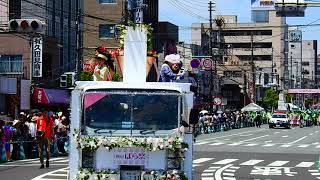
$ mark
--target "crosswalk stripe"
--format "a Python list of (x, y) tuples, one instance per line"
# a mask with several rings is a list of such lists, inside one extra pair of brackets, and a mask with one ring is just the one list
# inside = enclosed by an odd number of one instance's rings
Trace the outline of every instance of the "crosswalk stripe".
[(214, 180), (214, 177), (201, 177), (201, 180)]
[(218, 143), (209, 144), (212, 146), (221, 145), (225, 143), (218, 142)]
[(193, 164), (192, 167), (197, 167), (202, 165), (197, 164)]
[(250, 147), (258, 145), (259, 144), (246, 144), (248, 145), (244, 145)]
[(226, 169), (225, 172), (235, 172), (237, 170), (231, 169)]
[(310, 172), (318, 172), (318, 170), (307, 170)]
[(310, 146), (310, 145), (304, 144), (305, 145), (300, 145), (297, 147), (304, 148)]
[(285, 144), (283, 145), (279, 146), (281, 147), (291, 147), (293, 145), (289, 144)]
[(217, 167), (212, 166), (212, 167), (207, 168), (209, 169), (219, 169), (221, 167)]
[(320, 148), (320, 145), (319, 145), (317, 146), (316, 147), (316, 148)]
[(213, 158), (200, 158), (192, 161), (194, 162), (192, 163), (199, 164), (197, 163), (201, 163), (215, 159)]
[(212, 176), (214, 174), (212, 173), (202, 173), (201, 176)]
[(202, 172), (206, 173), (210, 173), (211, 172), (212, 173), (216, 171), (218, 169), (207, 169)]
[(270, 147), (276, 145), (274, 144), (266, 144), (262, 146), (266, 147)]
[(234, 176), (234, 173), (223, 173), (224, 176)]
[(274, 161), (274, 162), (268, 165), (269, 166), (278, 166), (276, 167), (281, 166), (288, 163), (290, 161)]
[(239, 164), (241, 165), (248, 166), (252, 166), (264, 161), (265, 160), (250, 160), (248, 161), (247, 161), (243, 163)]
[(50, 174), (47, 176), (52, 176), (63, 177), (67, 177), (67, 174)]
[(236, 180), (236, 178), (232, 177), (223, 177), (223, 180)]
[(305, 168), (310, 167), (315, 163), (313, 162), (302, 162), (295, 166), (296, 167), (304, 167)]
[(60, 161), (55, 161), (53, 162), (61, 163), (65, 162), (69, 162), (69, 160), (58, 160)]
[(237, 159), (226, 159), (222, 160), (211, 164), (218, 164), (222, 165), (231, 163), (232, 162), (239, 160)]
[(319, 176), (320, 174), (320, 173), (311, 173), (311, 175), (315, 176)]

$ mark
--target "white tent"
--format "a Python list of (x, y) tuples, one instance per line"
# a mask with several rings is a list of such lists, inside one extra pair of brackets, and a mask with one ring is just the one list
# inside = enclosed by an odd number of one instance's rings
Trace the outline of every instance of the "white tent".
[(288, 106), (289, 104), (290, 109), (301, 109), (299, 107), (291, 103), (287, 103)]
[(264, 111), (264, 108), (263, 108), (258, 105), (254, 103), (250, 103), (250, 104), (246, 106), (241, 109), (242, 112), (253, 112)]

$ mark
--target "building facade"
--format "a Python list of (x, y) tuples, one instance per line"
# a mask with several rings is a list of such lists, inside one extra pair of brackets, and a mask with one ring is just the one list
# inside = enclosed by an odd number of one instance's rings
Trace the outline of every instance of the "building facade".
[(314, 88), (316, 87), (316, 83), (317, 61), (317, 40), (302, 40), (302, 42), (289, 42), (289, 74), (291, 79), (290, 80), (290, 88)]
[[(237, 86), (238, 91), (243, 91), (243, 87), (246, 89), (245, 93), (247, 93), (251, 101), (262, 101), (260, 94), (263, 94), (263, 88), (264, 88), (276, 85), (276, 86), (283, 87), (284, 83), (284, 60), (286, 57), (287, 46), (284, 40), (287, 35), (287, 31), (285, 18), (277, 17), (275, 11), (270, 11), (268, 10), (266, 15), (264, 20), (259, 19), (255, 19), (256, 21), (249, 23), (237, 23), (237, 16), (220, 16), (216, 18), (226, 19), (220, 30), (214, 23), (213, 30), (213, 39), (214, 43), (213, 48), (214, 60), (217, 60), (217, 72), (219, 76), (224, 77), (225, 81), (222, 86), (232, 85)], [(192, 26), (192, 43), (202, 47), (201, 55), (209, 55), (209, 23), (194, 23)], [(233, 73), (233, 77), (231, 78), (227, 75)], [(250, 66), (252, 61), (254, 62), (254, 67)], [(252, 84), (255, 80), (255, 85)]]

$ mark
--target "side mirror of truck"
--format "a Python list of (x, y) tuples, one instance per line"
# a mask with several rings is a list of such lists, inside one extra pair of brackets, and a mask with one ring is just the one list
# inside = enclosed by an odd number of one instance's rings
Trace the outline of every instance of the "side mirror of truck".
[(189, 124), (198, 124), (199, 120), (198, 114), (199, 116), (199, 110), (197, 109), (191, 109), (189, 117)]

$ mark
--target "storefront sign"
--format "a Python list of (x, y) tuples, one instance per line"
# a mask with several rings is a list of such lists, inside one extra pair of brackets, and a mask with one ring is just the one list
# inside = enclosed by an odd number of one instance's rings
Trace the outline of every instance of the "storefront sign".
[(320, 94), (320, 89), (289, 89), (288, 92), (290, 94)]
[(300, 30), (296, 30), (292, 31), (289, 31), (289, 41), (292, 42), (301, 42), (302, 40), (302, 31)]
[(43, 42), (42, 37), (35, 37), (33, 40), (33, 47), (32, 53), (33, 51), (32, 60), (33, 64), (32, 67), (32, 71), (33, 77), (42, 77), (42, 48)]
[(114, 149), (113, 156), (113, 164), (116, 165), (143, 165), (147, 166), (148, 165), (149, 157), (149, 152), (142, 148), (116, 148), (118, 149)]
[(251, 0), (251, 6), (252, 10), (274, 10), (275, 8), (275, 1), (273, 0)]

